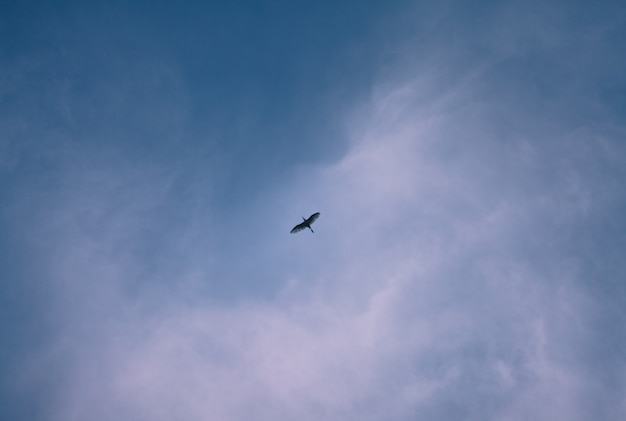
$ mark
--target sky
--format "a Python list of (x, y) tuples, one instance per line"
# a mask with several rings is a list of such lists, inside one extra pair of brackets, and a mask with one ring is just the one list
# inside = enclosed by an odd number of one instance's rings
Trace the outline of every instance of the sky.
[[(225, 420), (626, 420), (626, 67), (626, 6), (620, 1), (332, 1), (229, 1), (0, 2), (0, 419), (15, 420)], [(289, 234), (293, 226), (316, 211), (322, 213), (311, 231)]]

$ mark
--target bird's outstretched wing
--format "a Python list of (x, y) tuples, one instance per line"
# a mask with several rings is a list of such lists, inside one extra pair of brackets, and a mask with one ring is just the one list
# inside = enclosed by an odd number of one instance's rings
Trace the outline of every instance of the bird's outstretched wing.
[(307, 226), (306, 222), (302, 222), (294, 227), (290, 232), (291, 233), (296, 233), (306, 228)]
[(317, 212), (313, 214), (305, 221), (309, 224), (313, 223), (316, 219), (317, 220), (320, 215), (320, 212)]

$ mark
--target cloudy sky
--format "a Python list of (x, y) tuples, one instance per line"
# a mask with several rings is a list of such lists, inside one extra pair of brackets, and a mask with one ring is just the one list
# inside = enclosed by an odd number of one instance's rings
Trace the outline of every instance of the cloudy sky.
[[(0, 419), (15, 420), (225, 420), (626, 420), (626, 8), (621, 1), (302, 1), (185, 2), (153, 1), (63, 2), (14, 1), (0, 3)], [(312, 232), (289, 233), (291, 227), (315, 211), (322, 212)]]

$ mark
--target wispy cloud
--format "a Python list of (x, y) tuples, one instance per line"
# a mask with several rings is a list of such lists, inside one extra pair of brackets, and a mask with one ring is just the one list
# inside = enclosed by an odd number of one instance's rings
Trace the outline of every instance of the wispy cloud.
[[(598, 310), (587, 295), (578, 260), (560, 249), (570, 227), (584, 222), (598, 211), (597, 184), (602, 181), (571, 169), (597, 168), (606, 159), (602, 147), (591, 146), (595, 156), (567, 150), (550, 139), (530, 140), (523, 136), (502, 146), (482, 104), (478, 118), (461, 131), (448, 128), (463, 117), (446, 106), (435, 108), (418, 104), (419, 90), (412, 87), (395, 90), (374, 98), (365, 116), (353, 126), (354, 140), (349, 153), (337, 164), (312, 170), (314, 182), (296, 180), (278, 198), (293, 202), (283, 214), (296, 214), (310, 201), (324, 204), (318, 230), (304, 247), (300, 237), (291, 237), (287, 259), (301, 259), (302, 267), (280, 277), (274, 298), (219, 304), (207, 297), (191, 299), (184, 289), (189, 287), (187, 268), (210, 283), (211, 267), (199, 264), (194, 242), (178, 243), (177, 257), (191, 251), (186, 264), (167, 271), (161, 260), (172, 258), (172, 237), (149, 234), (168, 219), (159, 214), (171, 191), (166, 176), (140, 168), (137, 183), (129, 183), (136, 171), (82, 169), (78, 188), (56, 196), (44, 224), (53, 229), (51, 273), (59, 332), (43, 361), (67, 364), (55, 406), (57, 419), (147, 418), (152, 419), (274, 419), (278, 418), (327, 419), (412, 419), (419, 414), (437, 419), (503, 417), (509, 419), (582, 419), (600, 409), (586, 408), (584, 397), (596, 391), (584, 367), (585, 349), (594, 336), (589, 316)], [(233, 265), (252, 256), (229, 255), (220, 265)], [(559, 152), (547, 156), (542, 142), (551, 143)], [(621, 411), (619, 400), (606, 402), (608, 410)], [(191, 222), (177, 227), (191, 232), (198, 227)], [(252, 239), (263, 256), (263, 239)], [(253, 271), (247, 282), (264, 282)], [(308, 197), (298, 199), (303, 181)], [(552, 157), (561, 156), (561, 164), (554, 167)], [(465, 100), (450, 98), (451, 105)]]
[[(539, 53), (539, 69), (555, 71), (564, 67), (545, 58), (546, 51), (565, 53), (563, 25), (553, 13), (533, 32), (488, 22), (484, 34), (503, 33), (492, 45), (478, 34), (476, 44), (488, 49), (488, 54), (463, 54), (463, 41), (446, 54), (434, 50), (418, 67), (410, 56), (405, 62), (409, 69), (386, 75), (345, 120), (347, 152), (338, 162), (298, 167), (289, 181), (275, 182), (261, 194), (224, 209), (216, 209), (210, 193), (221, 182), (216, 171), (199, 169), (196, 160), (182, 154), (171, 161), (162, 153), (148, 159), (132, 147), (68, 148), (49, 182), (27, 183), (30, 189), (14, 193), (11, 215), (23, 214), (20, 237), (29, 246), (28, 255), (38, 267), (35, 285), (46, 294), (41, 310), (50, 324), (42, 347), (22, 357), (17, 384), (25, 397), (44, 385), (55, 385), (36, 400), (43, 418), (63, 420), (102, 419), (198, 420), (351, 419), (615, 419), (625, 416), (624, 289), (619, 282), (626, 269), (618, 255), (623, 241), (623, 120), (599, 115), (598, 109), (615, 109), (598, 98), (595, 105), (561, 92), (566, 85), (580, 93), (595, 93), (595, 73), (568, 76), (559, 90), (542, 90), (543, 77), (510, 69)], [(292, 224), (315, 210), (322, 212), (314, 233), (288, 234)], [(172, 137), (180, 136), (185, 119), (183, 112), (165, 125)], [(511, 23), (516, 8), (493, 14)], [(448, 27), (443, 16), (435, 27)]]

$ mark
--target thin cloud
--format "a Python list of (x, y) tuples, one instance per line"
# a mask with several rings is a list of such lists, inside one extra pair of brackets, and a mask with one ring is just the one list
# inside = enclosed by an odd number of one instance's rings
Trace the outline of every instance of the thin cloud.
[[(570, 177), (559, 173), (542, 187), (541, 174), (532, 175), (527, 169), (547, 166), (544, 156), (530, 153), (520, 160), (493, 142), (482, 121), (476, 123), (485, 140), (464, 146), (445, 129), (453, 115), (443, 111), (434, 118), (406, 98), (404, 89), (400, 96), (386, 96), (384, 106), (373, 104), (378, 116), (371, 127), (359, 127), (360, 136), (344, 159), (332, 166), (318, 169), (308, 194), (325, 199), (329, 217), (320, 220), (320, 229), (310, 240), (326, 243), (317, 251), (315, 272), (297, 271), (295, 279), (268, 301), (245, 302), (231, 306), (190, 302), (175, 279), (186, 277), (184, 270), (168, 282), (170, 304), (164, 313), (158, 309), (165, 297), (131, 295), (124, 288), (137, 274), (115, 254), (99, 254), (96, 262), (85, 258), (97, 254), (85, 244), (84, 227), (60, 236), (57, 250), (67, 263), (57, 268), (56, 278), (63, 283), (56, 297), (101, 299), (94, 309), (66, 307), (64, 321), (82, 317), (81, 324), (63, 322), (54, 350), (72, 355), (68, 382), (57, 405), (57, 419), (82, 419), (87, 416), (163, 419), (249, 418), (376, 419), (391, 415), (397, 419), (412, 419), (419, 414), (439, 419), (492, 417), (579, 418), (584, 412), (579, 399), (590, 391), (578, 348), (587, 346), (590, 325), (585, 316), (591, 305), (584, 296), (576, 263), (559, 252), (551, 228), (565, 214), (567, 225), (586, 220), (595, 210), (588, 198), (577, 208), (559, 202), (571, 200)], [(101, 215), (108, 230), (98, 237), (101, 246), (120, 244), (139, 235), (136, 223), (152, 196), (144, 196), (122, 214)], [(57, 214), (70, 216), (78, 203), (89, 203), (81, 189)], [(88, 285), (108, 285), (89, 294), (75, 286), (85, 282), (81, 274), (99, 273)], [(580, 182), (576, 189), (591, 192), (594, 185)], [(535, 148), (522, 140), (513, 150)], [(509, 175), (497, 180), (498, 173), (508, 166)], [(311, 257), (292, 252), (291, 258), (304, 260)], [(447, 156), (440, 155), (454, 145), (458, 150)], [(109, 198), (94, 207), (101, 212)], [(86, 272), (80, 269), (79, 262), (89, 263)], [(156, 251), (162, 257), (168, 250), (162, 247)]]
[[(25, 211), (22, 232), (40, 276), (33, 284), (47, 292), (41, 310), (51, 325), (41, 347), (22, 357), (17, 380), (21, 396), (34, 396), (40, 384), (55, 385), (36, 401), (43, 419), (73, 420), (92, 419), (228, 419), (333, 419), (560, 419), (619, 418), (624, 416), (623, 289), (617, 282), (625, 268), (616, 255), (621, 236), (624, 195), (619, 182), (624, 156), (619, 140), (623, 121), (596, 119), (594, 112), (582, 125), (576, 117), (588, 106), (552, 91), (542, 98), (539, 78), (507, 71), (509, 65), (538, 47), (561, 48), (561, 39), (551, 31), (535, 31), (529, 44), (521, 34), (511, 33), (488, 59), (460, 53), (459, 44), (449, 53), (383, 80), (345, 122), (349, 149), (337, 163), (307, 167), (238, 209), (214, 210), (210, 193), (221, 181), (185, 164), (160, 166), (163, 158), (149, 159), (116, 145), (104, 156), (91, 148), (78, 148), (61, 160), (53, 182), (18, 194), (12, 212)], [(320, 210), (315, 235), (293, 237), (288, 234), (294, 217)], [(591, 74), (564, 83), (586, 93)], [(511, 94), (528, 92), (514, 101)]]

